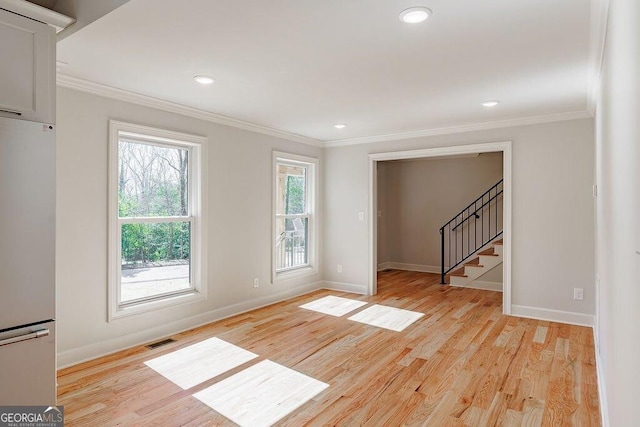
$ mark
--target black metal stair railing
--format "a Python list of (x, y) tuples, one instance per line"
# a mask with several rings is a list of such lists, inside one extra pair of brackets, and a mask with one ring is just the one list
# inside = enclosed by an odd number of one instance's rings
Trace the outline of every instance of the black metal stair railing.
[(466, 207), (440, 228), (441, 240), (441, 283), (445, 285), (445, 276), (478, 251), (502, 234), (502, 228), (503, 212), (502, 207), (503, 181), (502, 179)]

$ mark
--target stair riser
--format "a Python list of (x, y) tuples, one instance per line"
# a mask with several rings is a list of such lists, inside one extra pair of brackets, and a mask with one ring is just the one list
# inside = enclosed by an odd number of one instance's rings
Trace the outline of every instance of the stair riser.
[(449, 282), (450, 286), (463, 286), (467, 284), (469, 282), (467, 282), (466, 278), (454, 276), (450, 276)]
[(449, 283), (453, 286), (464, 286), (477, 279), (486, 273), (493, 268), (503, 263), (499, 262), (489, 267), (486, 265), (482, 268), (473, 268), (473, 271), (471, 268), (465, 267), (465, 273), (467, 277), (454, 276), (450, 276)]
[(450, 279), (450, 284), (453, 286), (463, 286), (475, 280), (493, 268), (502, 263), (502, 256), (491, 256), (479, 255), (480, 263), (484, 267), (464, 266), (464, 272), (467, 277), (451, 276)]
[(492, 245), (494, 255), (478, 255), (478, 264), (484, 267), (480, 267), (472, 265), (464, 265), (464, 274), (468, 277), (450, 276), (450, 286), (464, 286), (472, 282), (480, 277), (490, 270), (502, 263), (503, 255), (503, 245)]

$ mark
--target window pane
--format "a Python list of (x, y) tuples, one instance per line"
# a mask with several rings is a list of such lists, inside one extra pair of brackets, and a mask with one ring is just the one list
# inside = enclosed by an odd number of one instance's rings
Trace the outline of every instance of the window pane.
[(276, 260), (276, 270), (291, 268), (308, 265), (308, 218), (276, 218), (276, 248), (275, 252)]
[(299, 166), (284, 164), (277, 164), (276, 213), (279, 214), (306, 214), (306, 176), (307, 168), (303, 166)]
[(119, 145), (118, 173), (119, 217), (176, 216), (188, 216), (188, 173), (189, 153), (187, 149), (163, 147), (154, 145), (120, 140)]
[(121, 251), (122, 255), (121, 276), (121, 302), (150, 297), (191, 288), (190, 273), (190, 222), (170, 222), (172, 223), (139, 224), (122, 224), (122, 230)]

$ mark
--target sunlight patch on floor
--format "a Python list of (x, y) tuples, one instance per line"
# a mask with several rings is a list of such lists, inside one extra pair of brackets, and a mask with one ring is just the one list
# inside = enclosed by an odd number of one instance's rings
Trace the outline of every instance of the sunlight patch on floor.
[(339, 297), (330, 295), (313, 301), (300, 306), (301, 308), (318, 312), (338, 317), (342, 316), (350, 312), (367, 304), (366, 302)]
[(348, 318), (350, 320), (374, 326), (399, 332), (402, 331), (425, 314), (417, 312), (376, 304)]
[(220, 339), (214, 337), (145, 362), (146, 365), (185, 390), (190, 388), (258, 357), (257, 355)]
[(272, 425), (301, 406), (330, 386), (329, 385), (268, 360), (265, 360), (193, 395), (198, 399), (213, 409), (241, 426), (254, 427)]

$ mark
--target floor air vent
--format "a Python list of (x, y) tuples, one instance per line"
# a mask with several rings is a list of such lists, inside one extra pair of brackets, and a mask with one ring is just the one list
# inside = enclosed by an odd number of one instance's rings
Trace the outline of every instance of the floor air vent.
[(145, 346), (150, 349), (154, 349), (171, 343), (176, 341), (173, 339), (169, 338), (156, 342)]

